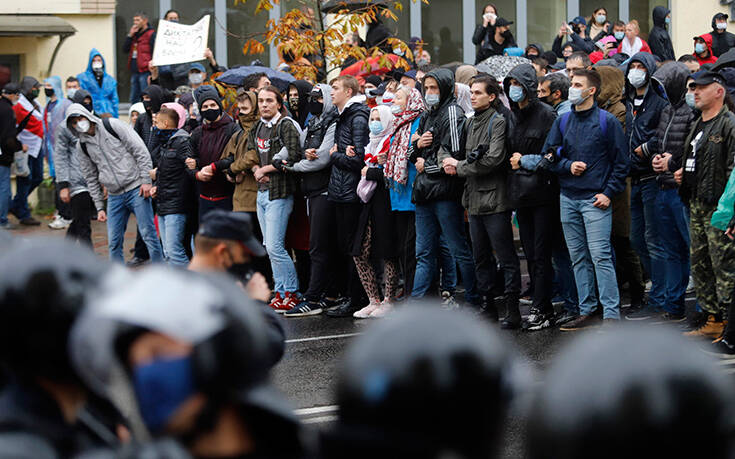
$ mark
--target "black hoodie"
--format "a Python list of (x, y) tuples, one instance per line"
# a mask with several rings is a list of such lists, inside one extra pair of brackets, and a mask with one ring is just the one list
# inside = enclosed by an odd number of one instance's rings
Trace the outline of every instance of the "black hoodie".
[(289, 84), (289, 89), (294, 86), (298, 92), (298, 107), (295, 109), (289, 105), (289, 109), (293, 117), (299, 124), (302, 129), (306, 129), (307, 123), (307, 119), (309, 114), (308, 107), (308, 101), (309, 95), (313, 87), (312, 83), (302, 80), (297, 80)]
[(735, 46), (735, 34), (725, 31), (719, 34), (716, 28), (716, 19), (723, 13), (715, 14), (712, 19), (711, 26), (713, 30), (710, 34), (712, 38), (712, 51), (715, 58), (720, 56)]
[(417, 175), (414, 185), (412, 200), (416, 204), (442, 200), (460, 200), (463, 192), (463, 180), (455, 176), (446, 175), (441, 167), (438, 156), (440, 150), (456, 159), (461, 160), (465, 158), (464, 142), (462, 138), (466, 118), (462, 109), (457, 103), (455, 96), (455, 82), (454, 73), (448, 69), (440, 68), (429, 72), (425, 78), (432, 78), (437, 81), (440, 91), (440, 101), (435, 107), (428, 110), (423, 114), (416, 132), (419, 136), (433, 128), (433, 142), (431, 146), (424, 148), (418, 148), (417, 141), (413, 143), (413, 153), (410, 158), (414, 164), (418, 158), (423, 158), (425, 170)]
[(144, 142), (151, 153), (157, 146), (157, 140), (154, 136), (150, 136), (153, 128), (152, 115), (159, 112), (164, 99), (164, 93), (162, 88), (157, 85), (150, 85), (141, 94), (150, 96), (150, 111), (146, 110), (145, 112), (140, 114), (135, 124), (134, 129)]
[(662, 62), (676, 59), (673, 48), (671, 39), (667, 30), (665, 18), (671, 11), (662, 6), (658, 6), (653, 9), (652, 15), (654, 27), (651, 29), (648, 42), (652, 54), (659, 57)]

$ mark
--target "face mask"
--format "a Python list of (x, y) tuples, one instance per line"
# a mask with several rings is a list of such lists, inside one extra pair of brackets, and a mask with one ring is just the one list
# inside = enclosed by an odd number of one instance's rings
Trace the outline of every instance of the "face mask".
[(725, 22), (721, 23), (719, 22), (717, 23), (716, 24), (716, 28), (719, 30), (726, 30), (727, 27), (727, 23)]
[(217, 109), (213, 109), (203, 110), (201, 112), (202, 117), (208, 121), (210, 122), (214, 122), (220, 116), (221, 112), (221, 111), (218, 107)]
[(546, 104), (553, 107), (553, 101), (551, 100), (551, 96), (546, 96), (548, 97), (541, 98), (541, 101)]
[(383, 132), (383, 127), (380, 121), (372, 121), (369, 123), (369, 127), (370, 131), (373, 135), (377, 135)]
[(386, 104), (388, 103), (392, 103), (395, 97), (395, 94), (391, 92), (387, 91), (383, 94), (382, 99), (382, 103)]
[(54, 89), (46, 88), (44, 88), (44, 92), (46, 97), (51, 97), (53, 96), (55, 92)]
[(309, 112), (314, 115), (317, 116), (321, 115), (323, 111), (323, 103), (317, 102), (319, 101), (310, 101), (309, 106)]
[(238, 113), (238, 118), (241, 124), (242, 125), (246, 124), (251, 118), (252, 113), (248, 114), (240, 113)]
[(500, 35), (508, 40), (512, 35), (512, 33), (508, 30), (507, 30)]
[(392, 106), (391, 107), (391, 113), (396, 116), (399, 115), (404, 112), (404, 108), (398, 105), (394, 105)]
[(92, 104), (82, 103), (81, 105), (91, 113), (93, 113), (93, 106)]
[(400, 48), (396, 48), (394, 49), (393, 50), (393, 54), (394, 54), (398, 56), (403, 56), (404, 54), (404, 53)]
[(606, 15), (602, 14), (598, 14), (600, 15), (596, 15), (595, 19), (598, 24), (604, 24), (606, 20)]
[(90, 127), (90, 121), (86, 119), (82, 119), (76, 122), (75, 128), (79, 134), (85, 134), (89, 131)]
[(693, 92), (687, 92), (685, 96), (685, 100), (687, 105), (692, 109), (696, 109), (695, 103), (694, 94)]
[(524, 99), (524, 89), (519, 86), (511, 86), (509, 90), (509, 97), (512, 101), (517, 103)]
[(142, 100), (142, 103), (146, 111), (150, 113), (152, 104), (152, 101), (148, 100)]
[(436, 94), (427, 94), (425, 97), (425, 101), (428, 106), (433, 107), (439, 104), (440, 100), (440, 95)]
[(298, 110), (299, 101), (298, 97), (293, 97), (288, 99), (290, 107), (294, 110)]
[(628, 74), (628, 80), (633, 87), (637, 89), (645, 85), (647, 72), (641, 69), (631, 69)]
[(204, 79), (204, 75), (200, 72), (194, 72), (189, 74), (189, 82), (192, 84), (200, 84), (202, 83)]
[(579, 105), (583, 103), (589, 96), (585, 97), (583, 95), (583, 91), (582, 89), (570, 87), (569, 90), (568, 100), (574, 105)]
[(92, 68), (95, 73), (100, 73), (102, 72), (103, 64), (100, 62), (93, 62), (92, 64)]
[(665, 24), (669, 25), (671, 23), (671, 19), (670, 17), (666, 17), (665, 20)]
[(614, 35), (615, 39), (619, 41), (623, 39), (625, 35), (625, 33), (621, 31), (616, 31), (618, 32), (614, 32)]
[(695, 46), (695, 53), (700, 54), (704, 53), (705, 51), (705, 45), (701, 43), (696, 43)]
[(67, 90), (67, 98), (72, 99), (77, 90), (76, 88), (72, 88)]
[(164, 428), (178, 408), (194, 393), (194, 384), (191, 357), (183, 357), (164, 360), (160, 359), (133, 369), (133, 384), (143, 420), (147, 427), (154, 433), (159, 432)]
[(40, 93), (40, 90), (37, 88), (33, 88), (30, 95), (32, 100), (38, 97)]
[(428, 59), (422, 58), (420, 58), (416, 60), (416, 63), (419, 68), (420, 67), (429, 64), (429, 63)]

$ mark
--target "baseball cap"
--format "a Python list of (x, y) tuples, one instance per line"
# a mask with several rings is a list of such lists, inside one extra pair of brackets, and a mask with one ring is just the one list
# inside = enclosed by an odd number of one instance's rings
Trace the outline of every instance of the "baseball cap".
[(216, 209), (207, 213), (205, 218), (200, 224), (198, 234), (204, 236), (214, 239), (232, 240), (242, 242), (256, 257), (262, 257), (267, 254), (261, 243), (253, 236), (251, 219), (248, 214), (239, 212), (232, 212)]
[(189, 68), (189, 72), (196, 70), (202, 73), (206, 73), (206, 69), (204, 67), (201, 63), (192, 63)]
[(4, 94), (19, 94), (20, 92), (20, 87), (18, 84), (14, 83), (8, 83), (3, 87), (2, 92)]
[(572, 23), (586, 26), (587, 24), (585, 18), (581, 16), (577, 16), (579, 17), (575, 17), (571, 22)]
[(720, 73), (716, 72), (708, 71), (703, 72), (694, 80), (693, 84), (697, 86), (705, 86), (709, 85), (713, 83), (717, 83), (725, 87), (726, 87), (725, 79)]
[(514, 21), (508, 21), (507, 19), (500, 17), (496, 19), (495, 27), (499, 27), (508, 26), (514, 23)]

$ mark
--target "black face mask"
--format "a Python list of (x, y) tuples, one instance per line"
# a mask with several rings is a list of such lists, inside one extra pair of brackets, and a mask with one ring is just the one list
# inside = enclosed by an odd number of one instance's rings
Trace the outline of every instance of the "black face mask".
[(146, 111), (146, 112), (150, 113), (151, 111), (152, 101), (150, 100), (143, 100), (142, 103)]
[(31, 90), (30, 95), (30, 99), (32, 100), (38, 97), (40, 93), (40, 90), (37, 88), (35, 88)]
[(194, 129), (198, 126), (198, 122), (197, 119), (193, 118), (190, 118), (187, 122), (187, 126), (191, 129), (193, 130)]
[(508, 40), (512, 35), (511, 31), (507, 30), (500, 35)]
[(82, 103), (81, 105), (87, 110), (91, 113), (93, 113), (93, 106), (92, 104)]
[(221, 112), (221, 111), (218, 107), (217, 109), (213, 109), (203, 110), (200, 112), (203, 118), (210, 122), (214, 122), (220, 116)]
[[(227, 272), (238, 280), (244, 283), (251, 273), (252, 271), (251, 264), (247, 262), (243, 262), (239, 263), (234, 263), (227, 268)], [(230, 259), (234, 261), (234, 258), (231, 252), (229, 253)]]
[(53, 96), (55, 92), (54, 89), (48, 88), (44, 88), (44, 92), (46, 96), (47, 97), (51, 97)]
[(311, 100), (309, 103), (309, 112), (314, 115), (317, 116), (321, 115), (323, 111), (324, 105), (324, 104), (319, 102), (315, 100)]

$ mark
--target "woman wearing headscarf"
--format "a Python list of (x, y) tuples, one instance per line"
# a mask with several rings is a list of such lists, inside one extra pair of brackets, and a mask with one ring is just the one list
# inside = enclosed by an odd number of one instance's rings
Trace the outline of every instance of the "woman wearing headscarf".
[(458, 105), (463, 109), (464, 113), (467, 118), (471, 117), (474, 113), (471, 102), (471, 93), (470, 88), (468, 85), (461, 83), (455, 83), (455, 96), (457, 100)]
[(395, 223), (392, 239), (397, 242), (401, 271), (404, 278), (404, 296), (409, 297), (412, 291), (415, 271), (416, 267), (415, 246), (416, 233), (415, 228), (415, 206), (411, 200), (413, 185), (417, 172), (415, 166), (408, 160), (411, 138), (416, 131), (422, 114), (426, 108), (421, 92), (417, 89), (408, 90), (404, 88), (397, 91), (392, 109), (395, 117), (393, 124), (393, 133), (386, 163), (384, 167), (384, 173), (390, 192), (391, 209)]
[[(364, 157), (365, 165), (361, 172), (363, 178), (358, 186), (358, 194), (364, 203), (360, 217), (352, 254), (359, 276), (370, 302), (367, 306), (354, 313), (354, 318), (381, 318), (393, 309), (392, 303), (397, 294), (398, 266), (393, 234), (394, 224), (392, 216), (389, 191), (385, 184), (383, 169), (387, 161), (394, 117), (389, 106), (381, 105), (371, 110), (369, 123), (370, 141), (366, 147)], [(384, 260), (385, 295), (382, 303), (376, 274), (370, 259)], [(372, 193), (360, 191), (371, 186), (375, 189)]]

